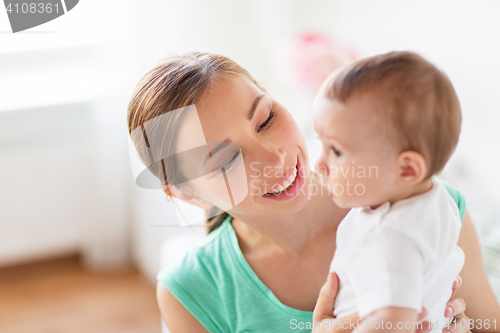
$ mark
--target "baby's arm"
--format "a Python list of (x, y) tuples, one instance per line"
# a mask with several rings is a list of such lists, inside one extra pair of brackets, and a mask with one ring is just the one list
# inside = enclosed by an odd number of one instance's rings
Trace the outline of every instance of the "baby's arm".
[[(425, 260), (422, 249), (414, 238), (393, 228), (387, 226), (379, 228), (363, 236), (359, 243), (361, 248), (353, 253), (342, 262), (346, 281), (350, 282), (356, 298), (356, 303), (359, 314), (363, 319), (381, 309), (396, 308), (413, 309), (415, 314), (421, 311), (422, 301), (423, 276), (425, 264)], [(343, 276), (339, 274), (341, 281)]]
[[(338, 318), (333, 318), (333, 306), (338, 290), (339, 281), (336, 273), (332, 272), (328, 276), (327, 280), (321, 289), (313, 315), (313, 323), (327, 323), (325, 326), (315, 325), (311, 333), (349, 333), (353, 331), (350, 324), (354, 323), (356, 324), (361, 322), (357, 313), (346, 317)], [(462, 319), (465, 323), (469, 322), (469, 318), (464, 314), (465, 304), (462, 299), (453, 299), (454, 295), (460, 287), (461, 283), (461, 279), (457, 279), (453, 285), (453, 292), (452, 299), (447, 303), (447, 307), (451, 307), (453, 309), (452, 313), (445, 314), (446, 317), (450, 317), (455, 316), (455, 320), (460, 323)], [(452, 324), (449, 330), (443, 329), (443, 333), (463, 333), (470, 332), (467, 326), (458, 324), (455, 328)], [(430, 322), (426, 321), (422, 326), (417, 329), (416, 333), (426, 333), (430, 332), (429, 326)], [(416, 320), (420, 321), (427, 316), (427, 312), (424, 308)]]
[(418, 327), (418, 312), (413, 309), (397, 307), (388, 307), (376, 310), (366, 317), (363, 323), (354, 330), (353, 333), (383, 333), (388, 332), (415, 333)]

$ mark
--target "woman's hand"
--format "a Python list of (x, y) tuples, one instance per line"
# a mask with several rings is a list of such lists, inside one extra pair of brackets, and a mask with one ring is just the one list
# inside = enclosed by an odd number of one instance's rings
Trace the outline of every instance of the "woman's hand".
[[(334, 304), (338, 291), (339, 281), (336, 273), (331, 272), (328, 276), (327, 280), (321, 289), (313, 315), (313, 328), (312, 333), (343, 333), (352, 332), (359, 318), (357, 313), (340, 319), (333, 317)], [(447, 304), (445, 312), (445, 317), (454, 317), (454, 321), (449, 328), (443, 329), (443, 333), (470, 333), (468, 326), (469, 319), (465, 314), (465, 302), (462, 298), (453, 299), (462, 282), (461, 278), (457, 277), (452, 287), (452, 295), (450, 300)], [(430, 332), (430, 322), (424, 322), (421, 328), (420, 327), (415, 333), (425, 333)], [(419, 315), (418, 320), (420, 320), (428, 314), (424, 307), (423, 310)]]
[(460, 287), (462, 283), (462, 279), (459, 275), (454, 282), (452, 288), (452, 295), (449, 302), (447, 304), (445, 312), (445, 317), (454, 317), (453, 321), (450, 325), (450, 328), (446, 328), (442, 331), (445, 333), (470, 333), (471, 331), (469, 328), (469, 319), (464, 313), (466, 306), (465, 301), (461, 298), (453, 298)]
[[(469, 318), (465, 315), (464, 311), (466, 306), (464, 300), (460, 298), (455, 299), (453, 298), (462, 283), (462, 280), (459, 275), (454, 282), (452, 288), (452, 295), (449, 302), (447, 304), (445, 311), (445, 317), (449, 318), (454, 316), (453, 322), (451, 323), (449, 328), (444, 328), (442, 332), (445, 333), (471, 333), (470, 329), (468, 328)], [(418, 329), (416, 333), (426, 333), (431, 331), (430, 327), (431, 323), (427, 321), (423, 323), (422, 328)], [(424, 307), (422, 312), (419, 316), (419, 321), (427, 315), (427, 311)]]
[(341, 333), (352, 332), (359, 318), (360, 317), (356, 314), (338, 319), (333, 317), (334, 303), (338, 292), (339, 280), (335, 272), (331, 272), (328, 276), (327, 280), (321, 289), (313, 314), (313, 328), (312, 333)]

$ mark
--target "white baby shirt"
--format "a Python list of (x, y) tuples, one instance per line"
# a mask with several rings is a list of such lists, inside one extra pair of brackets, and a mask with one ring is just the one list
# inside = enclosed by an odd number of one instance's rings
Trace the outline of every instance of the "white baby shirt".
[(457, 205), (441, 182), (433, 175), (431, 189), (422, 194), (398, 201), (392, 204), (387, 202), (374, 209), (367, 207), (351, 209), (339, 226), (337, 232), (337, 248), (329, 271), (335, 271), (340, 279), (339, 291), (334, 306), (334, 315), (339, 318), (358, 312), (360, 317), (364, 318), (375, 310), (391, 306), (415, 309), (420, 312), (422, 307), (427, 308), (428, 314), (423, 320), (431, 321), (438, 328), (431, 332), (441, 332), (442, 328), (449, 323), (449, 319), (444, 317), (445, 307), (451, 295), (453, 282), (461, 270), (464, 262), (464, 253), (457, 245), (461, 225), (461, 221)]

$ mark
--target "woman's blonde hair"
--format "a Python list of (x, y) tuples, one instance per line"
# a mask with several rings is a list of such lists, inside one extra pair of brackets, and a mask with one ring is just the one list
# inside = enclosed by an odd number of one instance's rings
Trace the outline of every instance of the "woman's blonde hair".
[[(127, 118), (129, 134), (141, 125), (144, 131), (144, 123), (167, 112), (195, 104), (216, 78), (231, 76), (244, 76), (265, 92), (265, 90), (244, 68), (225, 56), (207, 53), (192, 52), (186, 54), (170, 56), (163, 58), (149, 71), (141, 78), (134, 91), (128, 106)], [(162, 136), (162, 142), (170, 147), (175, 147), (177, 143), (178, 125), (182, 120), (182, 113), (177, 117), (171, 117), (160, 132)], [(168, 186), (169, 182), (162, 168), (175, 168), (174, 172), (169, 171), (169, 177), (182, 177), (179, 170), (172, 165), (167, 165), (162, 159), (160, 167), (149, 166), (150, 171), (163, 182), (166, 188), (167, 195), (171, 196)], [(212, 218), (207, 218), (207, 229), (209, 233), (218, 227), (229, 214), (223, 213)], [(138, 150), (139, 157), (147, 159), (143, 155), (147, 152)], [(139, 142), (134, 142), (135, 146), (139, 146)], [(206, 216), (214, 216), (208, 212)]]

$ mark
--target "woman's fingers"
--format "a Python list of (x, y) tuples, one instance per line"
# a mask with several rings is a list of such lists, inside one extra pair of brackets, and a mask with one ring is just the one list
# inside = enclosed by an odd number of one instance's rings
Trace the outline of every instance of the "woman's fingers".
[(320, 322), (326, 318), (333, 318), (334, 303), (338, 290), (339, 281), (337, 276), (335, 272), (331, 272), (328, 276), (327, 280), (321, 289), (313, 314), (313, 322)]
[(455, 317), (449, 327), (443, 329), (443, 333), (470, 333), (469, 324), (469, 319), (464, 312), (466, 308), (466, 304), (464, 300), (460, 298), (454, 299), (453, 298), (460, 287), (462, 283), (462, 278), (458, 275), (452, 286), (452, 293), (450, 301), (448, 301), (445, 312), (445, 317)]
[(458, 275), (454, 282), (452, 286), (452, 294), (450, 299), (452, 299), (453, 298), (460, 287), (462, 283), (462, 278), (459, 276)]
[(443, 329), (443, 333), (471, 333), (471, 331), (469, 327), (469, 319), (463, 312), (454, 317), (454, 322), (451, 323), (449, 328), (447, 328)]
[(460, 298), (456, 298), (451, 300), (447, 302), (445, 313), (445, 317), (451, 317), (456, 316), (464, 312), (466, 308), (466, 304), (464, 300)]
[[(332, 326), (335, 328), (334, 333), (351, 333), (356, 326), (357, 326), (359, 317), (357, 313), (338, 319), (333, 319), (338, 321)], [(424, 332), (422, 333), (426, 333), (428, 332)]]

